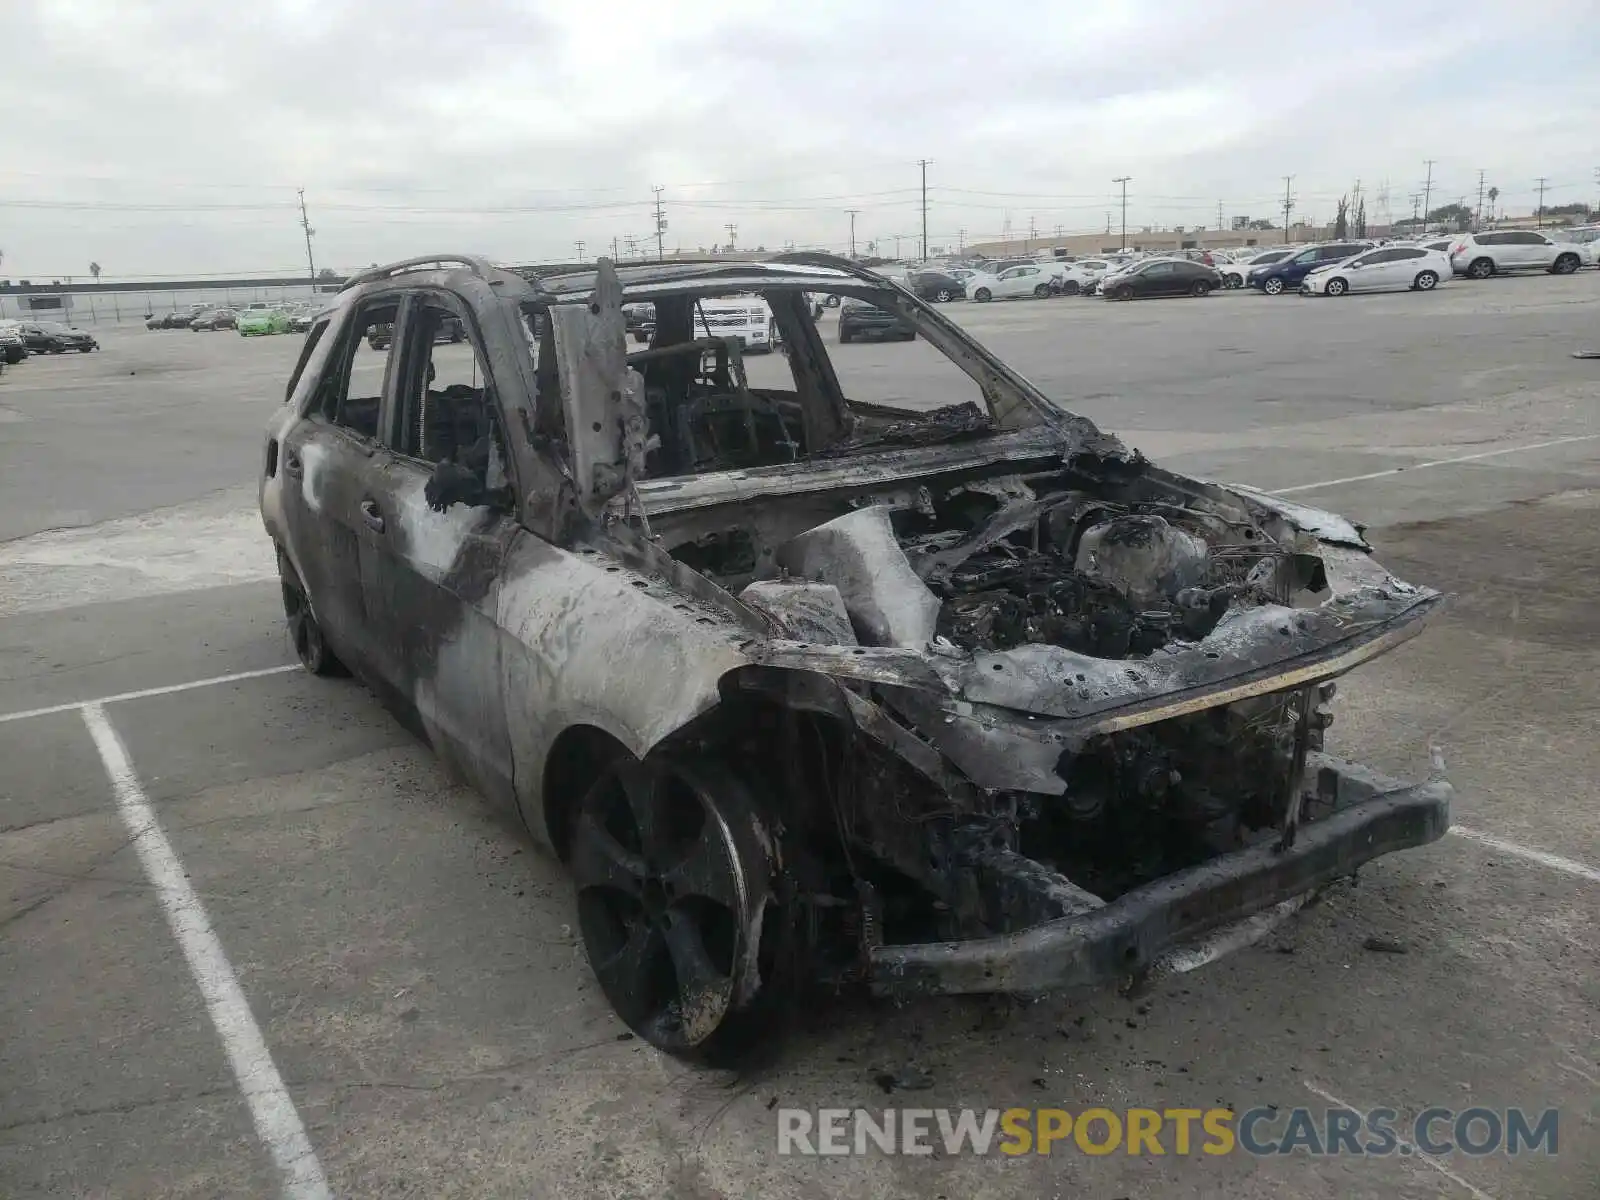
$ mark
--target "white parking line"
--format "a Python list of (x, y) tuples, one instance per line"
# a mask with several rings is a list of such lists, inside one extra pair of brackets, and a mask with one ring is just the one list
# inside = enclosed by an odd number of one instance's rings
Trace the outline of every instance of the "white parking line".
[[(1404, 1161), (1418, 1162), (1433, 1169), (1462, 1187), (1476, 1200), (1494, 1200), (1491, 1196), (1455, 1173), (1438, 1160), (1437, 1156), (1422, 1154), (1412, 1142), (1396, 1136), (1396, 1143), (1403, 1148)], [(1338, 1108), (1355, 1111), (1354, 1107), (1307, 1080), (1305, 1085), (1309, 1091)]]
[(1514, 855), (1556, 871), (1565, 873), (1600, 884), (1600, 870), (1583, 863), (1544, 851), (1524, 846), (1472, 828), (1451, 826), (1450, 833), (1482, 844), (1503, 852)]
[(290, 1200), (323, 1200), (331, 1196), (323, 1171), (206, 911), (186, 878), (182, 863), (164, 833), (135, 772), (125, 747), (99, 702), (81, 705), (82, 717), (96, 745), (115, 794), (118, 808), (148, 879), (155, 888), (174, 935), (180, 945), (223, 1045), (259, 1136), (267, 1146), (281, 1176), (282, 1194)]
[(1503, 448), (1446, 459), (1434, 460), (1353, 476), (1271, 490), (1272, 495), (1286, 495), (1376, 479), (1435, 467), (1475, 461), (1510, 454), (1599, 439), (1600, 434), (1572, 436), (1543, 442)]
[(295, 663), (281, 666), (240, 672), (181, 683), (104, 696), (91, 700), (69, 702), (32, 709), (0, 714), (0, 724), (81, 709), (89, 705), (103, 706), (107, 704), (171, 694), (207, 687), (291, 672), (300, 669)]

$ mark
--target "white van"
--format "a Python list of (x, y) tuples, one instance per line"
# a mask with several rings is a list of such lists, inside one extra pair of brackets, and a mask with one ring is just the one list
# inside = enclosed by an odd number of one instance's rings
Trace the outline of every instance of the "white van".
[(777, 341), (776, 325), (771, 310), (762, 298), (750, 294), (732, 297), (700, 299), (696, 304), (694, 324), (696, 337), (738, 337), (744, 350), (770, 352), (775, 348)]

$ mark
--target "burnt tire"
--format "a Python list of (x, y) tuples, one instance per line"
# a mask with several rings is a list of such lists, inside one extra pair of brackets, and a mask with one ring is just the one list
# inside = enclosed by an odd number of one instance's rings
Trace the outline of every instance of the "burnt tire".
[(1064, 281), (1061, 287), (1062, 294), (1066, 296), (1076, 296), (1080, 295), (1083, 289), (1080, 283), (1077, 280), (1071, 279)]
[(993, 298), (990, 289), (984, 287), (980, 287), (973, 293), (973, 299), (979, 303), (988, 302)]
[(1552, 274), (1565, 275), (1575, 273), (1581, 265), (1579, 258), (1576, 254), (1564, 253), (1557, 257), (1551, 268)]
[(1042, 299), (1048, 298), (1050, 294), (1050, 288), (1048, 284), (1039, 284), (1034, 288), (1032, 293), (1035, 298)]
[(1416, 290), (1425, 291), (1432, 290), (1438, 286), (1439, 276), (1435, 271), (1426, 270), (1419, 273), (1415, 279), (1413, 286)]
[(781, 869), (777, 823), (769, 819), (755, 793), (729, 768), (709, 758), (640, 760), (624, 753), (613, 759), (578, 801), (566, 849), (574, 887), (580, 937), (600, 989), (622, 1022), (657, 1049), (677, 1057), (714, 1066), (736, 1065), (758, 1048), (769, 1049), (796, 1003), (802, 981), (793, 900)]
[(1469, 277), (1476, 280), (1484, 280), (1495, 274), (1495, 265), (1489, 257), (1482, 257), (1471, 261), (1466, 273)]
[(280, 581), (286, 620), (291, 643), (302, 666), (313, 675), (328, 676), (348, 674), (347, 670), (328, 646), (301, 581), (281, 549), (278, 553)]
[(1349, 286), (1346, 280), (1340, 278), (1329, 280), (1324, 293), (1329, 296), (1341, 296), (1347, 294), (1349, 290)]

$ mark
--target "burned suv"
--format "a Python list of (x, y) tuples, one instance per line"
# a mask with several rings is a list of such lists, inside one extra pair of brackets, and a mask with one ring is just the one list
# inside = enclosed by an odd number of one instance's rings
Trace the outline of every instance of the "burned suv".
[[(575, 883), (579, 933), (602, 990), (625, 1023), (664, 1051), (715, 1062), (763, 1033), (811, 986), (863, 983), (882, 994), (1032, 992), (1142, 975), (1173, 950), (1322, 887), (1379, 855), (1433, 841), (1447, 829), (1451, 788), (1439, 777), (1410, 786), (1324, 752), (1334, 678), (1418, 633), (1444, 597), (1385, 572), (1354, 524), (1262, 493), (1167, 472), (1050, 399), (929, 304), (844, 259), (794, 254), (763, 263), (681, 262), (514, 274), (469, 256), (406, 261), (357, 276), (314, 325), (265, 444), (259, 505), (277, 553), (292, 644), (310, 671), (353, 670), (420, 728), (444, 761), (563, 858)], [(918, 332), (915, 374), (829, 359), (805, 295), (837, 292), (893, 313)], [(696, 335), (701, 301), (756, 293), (769, 305), (787, 353), (746, 363), (736, 338)], [(623, 305), (654, 304), (650, 343), (629, 353)], [(368, 332), (391, 324), (392, 343), (372, 351)], [(454, 320), (467, 335), (458, 346), (437, 337)]]

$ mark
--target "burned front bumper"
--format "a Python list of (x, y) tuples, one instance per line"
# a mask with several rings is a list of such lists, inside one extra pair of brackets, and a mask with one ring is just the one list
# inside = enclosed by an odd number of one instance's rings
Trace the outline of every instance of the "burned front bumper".
[(874, 946), (868, 953), (872, 988), (880, 994), (1035, 993), (1126, 978), (1150, 969), (1163, 955), (1209, 933), (1335, 881), (1381, 855), (1435, 841), (1447, 832), (1453, 788), (1441, 778), (1410, 786), (1355, 765), (1314, 753), (1308, 761), (1307, 779), (1329, 803), (1327, 814), (1301, 825), (1291, 847), (1280, 850), (1277, 837), (1149, 883), (1102, 906), (1003, 935), (947, 942)]

